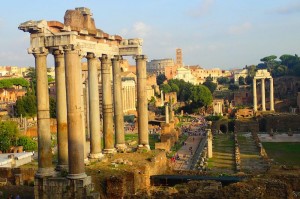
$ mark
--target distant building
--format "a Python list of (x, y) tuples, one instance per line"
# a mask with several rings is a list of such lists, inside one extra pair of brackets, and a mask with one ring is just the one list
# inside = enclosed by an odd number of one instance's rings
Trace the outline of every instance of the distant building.
[(241, 77), (246, 78), (248, 75), (248, 69), (244, 68), (246, 69), (240, 69), (234, 70), (234, 80), (235, 84), (239, 84), (239, 78)]
[(183, 60), (182, 49), (178, 48), (176, 50), (176, 64), (178, 67), (182, 67), (183, 65)]
[(171, 70), (169, 68), (174, 68), (175, 65), (173, 59), (155, 59), (157, 60), (152, 60), (149, 62), (147, 62), (147, 73), (152, 74), (160, 75), (161, 74), (166, 74), (165, 71), (166, 68), (168, 68), (167, 70)]
[(177, 75), (173, 78), (177, 79), (181, 79), (185, 81), (185, 82), (189, 82), (195, 85), (196, 84), (198, 83), (196, 77), (193, 75), (192, 75), (190, 70), (186, 68), (182, 67), (177, 69)]

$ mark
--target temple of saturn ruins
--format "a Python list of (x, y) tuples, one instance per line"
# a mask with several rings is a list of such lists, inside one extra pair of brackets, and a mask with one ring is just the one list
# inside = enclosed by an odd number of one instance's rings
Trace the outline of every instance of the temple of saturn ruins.
[[(121, 86), (120, 63), (122, 56), (132, 56), (136, 59), (137, 75), (137, 101), (139, 148), (149, 150), (148, 131), (148, 120), (146, 88), (146, 56), (142, 54), (142, 39), (124, 39), (117, 35), (110, 35), (95, 27), (95, 23), (89, 8), (78, 8), (74, 10), (67, 10), (64, 17), (64, 23), (57, 21), (28, 21), (20, 24), (19, 29), (30, 33), (30, 46), (27, 53), (33, 54), (35, 61), (37, 84), (38, 154), (38, 170), (36, 174), (36, 180), (51, 176), (55, 173), (52, 164), (52, 157), (49, 110), (49, 99), (47, 73), (47, 54), (54, 55), (57, 99), (57, 125), (58, 161), (57, 170), (64, 168), (68, 169), (67, 180), (75, 180), (88, 178), (85, 173), (84, 162), (85, 158), (84, 147), (86, 139), (83, 118), (83, 104), (81, 60), (86, 57), (88, 66), (88, 95), (89, 113), (90, 145), (89, 159), (100, 159), (106, 153), (113, 153), (125, 147), (123, 109)], [(98, 63), (101, 63), (102, 101), (104, 149), (102, 150), (101, 142), (98, 77), (97, 73)], [(113, 85), (111, 79), (113, 71)]]
[(261, 101), (262, 107), (261, 111), (266, 111), (266, 107), (265, 84), (265, 79), (269, 79), (270, 83), (270, 111), (274, 111), (274, 94), (273, 83), (273, 79), (269, 72), (265, 69), (261, 69), (263, 70), (258, 70), (255, 75), (253, 81), (253, 107), (254, 111), (258, 111), (257, 104), (257, 89), (256, 91), (257, 80), (261, 80)]

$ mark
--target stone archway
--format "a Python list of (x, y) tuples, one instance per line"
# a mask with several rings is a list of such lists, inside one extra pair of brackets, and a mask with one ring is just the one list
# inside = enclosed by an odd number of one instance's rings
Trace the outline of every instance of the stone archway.
[(219, 130), (223, 133), (228, 133), (228, 126), (225, 124), (221, 124)]

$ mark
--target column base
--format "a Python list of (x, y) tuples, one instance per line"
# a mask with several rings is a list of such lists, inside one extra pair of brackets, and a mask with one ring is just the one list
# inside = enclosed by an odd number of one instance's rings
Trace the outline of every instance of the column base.
[(68, 171), (68, 165), (66, 165), (60, 164), (62, 165), (57, 165), (55, 169), (57, 171)]
[(142, 144), (138, 145), (138, 150), (144, 150), (151, 151), (150, 146), (149, 145), (145, 145)]
[(101, 153), (93, 153), (95, 154), (90, 153), (89, 155), (89, 159), (100, 159), (104, 157), (105, 156)]
[(117, 153), (118, 152), (125, 152), (127, 148), (126, 144), (116, 144)]
[(69, 179), (75, 180), (78, 179), (83, 179), (87, 177), (86, 173), (81, 173), (79, 174), (68, 174), (67, 177)]
[(36, 178), (41, 178), (53, 176), (55, 173), (54, 168), (39, 168), (35, 175)]
[(85, 158), (84, 161), (84, 165), (89, 165), (90, 163), (89, 159), (87, 158)]
[(113, 154), (117, 152), (115, 148), (111, 149), (104, 149), (103, 152), (105, 154)]
[(41, 178), (36, 178), (34, 184), (34, 198), (36, 199), (55, 198), (59, 199), (60, 198), (81, 198), (98, 199), (100, 198), (100, 194), (94, 191), (94, 185), (91, 180), (91, 176), (87, 176), (87, 177), (80, 179), (70, 179), (63, 177), (54, 177), (39, 179)]

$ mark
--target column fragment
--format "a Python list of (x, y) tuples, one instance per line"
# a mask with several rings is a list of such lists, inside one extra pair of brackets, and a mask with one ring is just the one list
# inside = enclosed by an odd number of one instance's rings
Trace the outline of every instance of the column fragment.
[(68, 139), (67, 116), (67, 110), (66, 95), (65, 72), (65, 64), (64, 55), (63, 51), (59, 50), (54, 50), (53, 53), (55, 61), (55, 75), (56, 97), (56, 107), (57, 129), (57, 141), (58, 159), (58, 163), (56, 169), (57, 170), (67, 169), (68, 165)]

